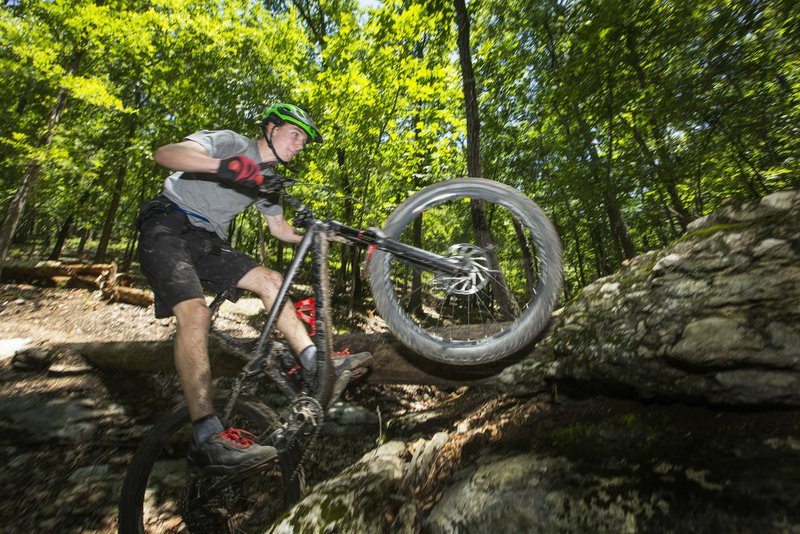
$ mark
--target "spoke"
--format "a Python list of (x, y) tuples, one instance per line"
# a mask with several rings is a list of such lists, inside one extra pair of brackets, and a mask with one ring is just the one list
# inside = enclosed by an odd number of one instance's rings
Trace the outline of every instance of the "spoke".
[[(403, 309), (411, 316), (412, 322), (425, 330), (433, 330), (445, 337), (455, 341), (469, 341), (493, 335), (485, 332), (487, 325), (507, 320), (507, 316), (499, 309), (498, 292), (505, 293), (518, 311), (513, 313), (515, 317), (530, 306), (533, 297), (528, 289), (533, 282), (526, 279), (532, 272), (521, 264), (525, 259), (503, 248), (505, 244), (503, 220), (500, 213), (495, 213), (496, 225), (492, 231), (495, 236), (496, 250), (505, 253), (498, 256), (499, 265), (494, 269), (487, 251), (475, 244), (475, 237), (471, 230), (459, 237), (456, 244), (442, 246), (422, 245), (425, 249), (443, 256), (456, 259), (467, 271), (461, 275), (443, 275), (393, 260), (391, 266), (397, 295)], [(523, 285), (521, 294), (514, 291), (510, 282)], [(420, 280), (420, 287), (413, 287), (413, 280), (416, 275)], [(418, 302), (420, 306), (416, 313), (412, 313), (412, 305)], [(535, 266), (533, 275), (540, 269)]]

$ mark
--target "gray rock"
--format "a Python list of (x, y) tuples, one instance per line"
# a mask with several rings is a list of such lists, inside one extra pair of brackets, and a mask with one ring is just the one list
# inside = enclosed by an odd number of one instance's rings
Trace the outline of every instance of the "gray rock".
[(96, 408), (94, 402), (88, 399), (49, 399), (37, 395), (3, 399), (0, 403), (0, 420), (4, 426), (19, 434), (21, 441), (37, 443), (47, 442), (53, 438), (68, 441), (81, 441), (90, 437), (96, 428), (98, 419), (112, 412)]
[(800, 406), (800, 388), (794, 387), (800, 378), (800, 192), (781, 192), (764, 198), (760, 203), (745, 205), (728, 204), (718, 211), (692, 223), (686, 236), (661, 252), (650, 252), (628, 262), (619, 272), (590, 284), (562, 311), (551, 336), (540, 343), (545, 355), (534, 362), (527, 360), (506, 369), (499, 378), (508, 391), (534, 393), (543, 392), (543, 378), (553, 382), (590, 383), (592, 388), (618, 394), (675, 401), (706, 402), (725, 404)]
[(309, 495), (289, 511), (288, 515), (271, 527), (267, 532), (275, 534), (291, 534), (299, 532), (338, 532), (379, 533), (384, 532), (383, 504), (396, 489), (404, 473), (402, 455), (406, 449), (405, 443), (392, 441), (368, 453), (358, 462), (346, 470), (340, 475), (317, 485)]

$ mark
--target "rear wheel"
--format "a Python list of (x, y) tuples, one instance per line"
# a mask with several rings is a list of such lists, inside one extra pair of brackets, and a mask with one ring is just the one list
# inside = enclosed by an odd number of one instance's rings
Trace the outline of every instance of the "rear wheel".
[(496, 182), (475, 178), (463, 178), (438, 183), (422, 189), (399, 206), (386, 221), (383, 232), (389, 238), (454, 259), (465, 268), (461, 276), (446, 275), (429, 268), (410, 265), (388, 252), (376, 251), (370, 261), (370, 281), (376, 308), (399, 340), (422, 356), (447, 364), (474, 365), (495, 361), (514, 353), (533, 342), (547, 325), (562, 287), (562, 257), (560, 241), (551, 223), (543, 211), (520, 191)]
[[(269, 523), (289, 505), (299, 499), (304, 488), (304, 477), (294, 458), (282, 454), (275, 465), (256, 474), (240, 478), (224, 477), (197, 478), (188, 471), (186, 457), (192, 437), (191, 424), (186, 406), (180, 405), (161, 418), (139, 447), (127, 472), (121, 495), (119, 519), (119, 533), (126, 534), (181, 532), (206, 533), (249, 532)], [(282, 423), (274, 410), (256, 402), (240, 400), (233, 409), (231, 420), (222, 422), (227, 426), (245, 429), (260, 438), (259, 443)], [(224, 410), (226, 399), (215, 402), (219, 414)]]

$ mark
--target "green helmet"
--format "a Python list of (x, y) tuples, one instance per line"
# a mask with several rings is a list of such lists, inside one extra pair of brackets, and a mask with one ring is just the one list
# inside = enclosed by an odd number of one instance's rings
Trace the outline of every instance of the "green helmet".
[(261, 118), (261, 125), (265, 127), (267, 123), (271, 122), (279, 126), (288, 122), (297, 126), (304, 130), (307, 134), (310, 141), (319, 143), (323, 142), (322, 136), (311, 117), (302, 109), (294, 105), (290, 104), (279, 103), (274, 105), (265, 111)]

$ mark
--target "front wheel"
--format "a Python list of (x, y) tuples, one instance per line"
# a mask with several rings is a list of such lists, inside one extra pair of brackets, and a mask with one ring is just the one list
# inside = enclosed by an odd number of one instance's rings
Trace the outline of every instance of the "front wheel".
[(454, 259), (466, 270), (457, 277), (405, 262), (401, 256), (377, 250), (369, 261), (370, 282), (377, 309), (398, 339), (420, 355), (446, 364), (475, 365), (495, 361), (512, 354), (533, 342), (547, 325), (562, 287), (562, 255), (560, 242), (554, 227), (541, 209), (520, 191), (500, 183), (478, 178), (461, 178), (438, 183), (420, 190), (395, 209), (382, 230), (388, 238)]
[[(286, 455), (281, 456), (277, 465), (251, 476), (235, 478), (229, 477), (196, 478), (188, 472), (186, 457), (192, 436), (191, 424), (187, 408), (181, 404), (160, 419), (139, 447), (127, 472), (121, 494), (119, 517), (119, 534), (165, 533), (170, 532), (213, 533), (242, 532), (267, 524), (288, 506), (300, 498), (304, 487), (304, 477), (296, 462)], [(281, 424), (280, 419), (274, 411), (260, 403), (241, 400), (235, 406), (230, 420), (222, 423), (239, 428), (243, 428), (257, 436), (267, 436)], [(224, 410), (226, 399), (215, 400), (215, 406), (220, 413)]]

